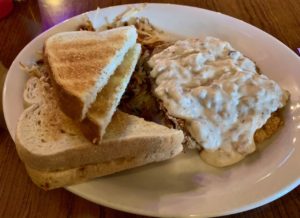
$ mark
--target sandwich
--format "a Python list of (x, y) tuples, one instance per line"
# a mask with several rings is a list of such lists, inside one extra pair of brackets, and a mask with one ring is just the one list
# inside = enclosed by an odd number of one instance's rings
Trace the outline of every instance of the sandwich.
[(86, 117), (80, 122), (80, 126), (82, 131), (86, 138), (95, 144), (99, 144), (100, 143), (105, 132), (106, 128), (110, 122), (113, 115), (116, 110), (121, 98), (124, 93), (139, 58), (141, 51), (141, 47), (139, 43), (134, 46), (129, 50), (125, 56), (123, 61), (110, 78), (108, 82), (100, 92), (99, 92), (95, 101), (91, 106), (87, 113)]
[(141, 53), (141, 45), (136, 42), (136, 31), (134, 27), (130, 26), (97, 33), (83, 31), (59, 33), (46, 40), (44, 52), (44, 59), (37, 62), (35, 66), (30, 68), (22, 67), (28, 72), (30, 76), (26, 84), (23, 96), (26, 108), (19, 119), (16, 134), (16, 147), (19, 155), (24, 164), (29, 175), (35, 184), (42, 188), (47, 190), (74, 184), (97, 177), (107, 175), (153, 162), (158, 162), (172, 158), (180, 153), (183, 149), (182, 142), (184, 137), (182, 131), (168, 128), (121, 111), (117, 108), (133, 73)]
[(47, 39), (45, 43), (44, 50), (45, 60), (49, 67), (53, 84), (57, 91), (58, 99), (61, 108), (65, 114), (74, 120), (81, 121), (85, 118), (89, 108), (96, 99), (97, 95), (107, 83), (110, 77), (123, 60), (126, 53), (136, 44), (137, 34), (134, 27), (129, 26), (101, 32), (81, 31), (65, 32), (56, 34)]
[(168, 128), (132, 115), (127, 114), (119, 110), (115, 112), (110, 123), (107, 127), (101, 143), (97, 146), (91, 143), (83, 134), (80, 128), (80, 125), (62, 112), (55, 90), (48, 75), (43, 75), (40, 77), (31, 77), (26, 84), (26, 101), (28, 106), (19, 118), (16, 135), (16, 148), (21, 159), (24, 163), (27, 171), (33, 182), (43, 189), (47, 190), (78, 183), (101, 176), (107, 175), (147, 164), (153, 162), (163, 161), (171, 158), (179, 154), (182, 150), (183, 132)]
[(35, 104), (26, 109), (23, 113), (18, 124), (16, 142), (16, 147), (20, 157), (25, 164), (27, 172), (35, 184), (42, 188), (47, 190), (74, 184), (98, 177), (115, 173), (124, 170), (144, 165), (153, 162), (163, 161), (171, 158), (182, 152), (182, 146), (183, 134), (179, 132), (154, 123), (145, 121), (141, 118), (124, 113), (120, 111), (116, 112), (108, 128), (101, 145), (95, 146), (84, 137), (77, 126), (54, 105), (44, 104)]
[[(141, 45), (135, 43), (136, 39), (136, 31), (134, 27), (130, 26), (128, 27), (123, 27), (98, 33), (83, 31), (68, 32), (56, 34), (48, 39), (45, 44), (45, 59), (60, 103), (60, 107), (65, 114), (74, 120), (79, 122), (82, 132), (89, 140), (95, 144), (99, 144), (125, 90), (141, 53)], [(96, 98), (86, 97), (92, 93)]]

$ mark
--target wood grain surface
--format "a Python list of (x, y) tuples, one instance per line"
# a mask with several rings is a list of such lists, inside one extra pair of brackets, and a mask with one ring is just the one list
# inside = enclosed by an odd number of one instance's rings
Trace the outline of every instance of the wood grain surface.
[[(76, 217), (102, 217), (109, 218), (144, 217), (118, 211), (94, 204), (72, 194), (63, 189), (46, 192), (36, 187), (31, 181), (27, 175), (21, 162), (17, 155), (13, 141), (6, 130), (0, 128), (0, 217), (41, 217), (45, 218)], [(7, 17), (0, 21), (0, 61), (7, 69), (16, 56), (25, 45), (41, 32), (55, 23), (86, 11), (95, 9), (97, 6), (105, 7), (122, 4), (143, 2), (144, 1), (100, 0), (87, 0), (83, 1), (75, 0), (38, 0), (26, 0), (15, 4), (13, 12)], [(204, 8), (224, 13), (245, 21), (258, 27), (276, 37), (293, 50), (300, 46), (300, 20), (299, 16), (300, 8), (300, 0), (186, 0), (178, 1), (174, 0), (172, 1), (150, 1), (157, 2), (181, 4)], [(300, 217), (300, 186), (287, 195), (271, 203), (256, 209), (227, 217)]]

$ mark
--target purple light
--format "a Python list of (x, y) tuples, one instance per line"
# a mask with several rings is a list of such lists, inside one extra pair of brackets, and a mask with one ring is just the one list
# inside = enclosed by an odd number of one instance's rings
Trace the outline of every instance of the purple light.
[(64, 0), (39, 0), (38, 2), (39, 4), (40, 12), (42, 20), (43, 30), (45, 30), (77, 14), (73, 7), (70, 7), (70, 1), (68, 4), (68, 1)]

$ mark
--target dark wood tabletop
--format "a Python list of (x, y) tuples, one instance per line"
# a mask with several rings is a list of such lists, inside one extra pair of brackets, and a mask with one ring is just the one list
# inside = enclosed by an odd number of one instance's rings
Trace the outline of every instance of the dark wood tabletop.
[[(40, 189), (33, 184), (27, 175), (24, 167), (18, 156), (13, 142), (8, 132), (4, 129), (0, 129), (0, 217), (53, 217), (57, 218), (62, 217), (104, 217), (108, 218), (119, 217), (144, 217), (115, 210), (94, 204), (69, 192), (64, 189), (60, 189), (46, 192)], [(8, 68), (16, 56), (27, 43), (40, 33), (49, 27), (65, 19), (89, 10), (94, 10), (97, 6), (104, 7), (123, 4), (143, 2), (144, 1), (121, 0), (38, 0), (27, 0), (15, 2), (13, 11), (7, 17), (0, 19), (0, 63), (6, 68)], [(223, 13), (245, 21), (258, 27), (274, 36), (296, 52), (297, 47), (300, 47), (300, 0), (185, 0), (178, 1), (175, 0), (171, 1), (148, 1), (151, 2), (174, 3), (199, 7)], [(231, 217), (300, 217), (300, 186), (283, 197), (273, 202), (256, 209), (230, 216)]]

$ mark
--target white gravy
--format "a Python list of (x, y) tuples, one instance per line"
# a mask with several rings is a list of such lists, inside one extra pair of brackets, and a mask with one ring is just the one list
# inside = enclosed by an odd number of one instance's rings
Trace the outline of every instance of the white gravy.
[(154, 91), (156, 96), (160, 99), (170, 115), (180, 119), (185, 120), (186, 126), (192, 137), (207, 151), (215, 151), (221, 149), (226, 152), (233, 151), (243, 155), (249, 154), (255, 150), (255, 146), (253, 137), (256, 130), (262, 127), (273, 112), (282, 107), (286, 104), (288, 97), (288, 92), (282, 89), (277, 83), (266, 76), (258, 73), (254, 62), (249, 59), (232, 47), (229, 43), (213, 37), (208, 37), (204, 40), (196, 39), (190, 39), (178, 41), (173, 45), (155, 55), (150, 59), (149, 64), (152, 68), (151, 75), (155, 80), (156, 87)]

